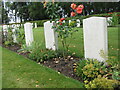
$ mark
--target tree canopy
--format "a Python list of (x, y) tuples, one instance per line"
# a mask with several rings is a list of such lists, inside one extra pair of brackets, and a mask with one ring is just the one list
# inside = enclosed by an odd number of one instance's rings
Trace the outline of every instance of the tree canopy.
[[(45, 9), (43, 3), (39, 2), (6, 2), (5, 5), (6, 7), (3, 6), (3, 13), (2, 11), (3, 22), (6, 23), (9, 21), (7, 13), (8, 15), (9, 11), (15, 12), (14, 13), (15, 20), (16, 22), (16, 18), (19, 17), (21, 21), (21, 22), (26, 21), (33, 21), (38, 20), (49, 19), (50, 12), (48, 15), (48, 12), (45, 12), (46, 8)], [(87, 15), (98, 14), (103, 13), (116, 12), (120, 12), (120, 2), (75, 2), (75, 4), (80, 5), (78, 4), (83, 4), (84, 6), (85, 7), (83, 12), (82, 15)], [(62, 12), (59, 12), (58, 13), (60, 16), (61, 18), (62, 16), (63, 15), (67, 15), (70, 16), (71, 9), (70, 8), (71, 3), (74, 3), (72, 2), (55, 2), (54, 4), (58, 3), (62, 8)], [(56, 10), (58, 9), (54, 9), (51, 11)], [(61, 16), (61, 13), (64, 13), (62, 14)]]

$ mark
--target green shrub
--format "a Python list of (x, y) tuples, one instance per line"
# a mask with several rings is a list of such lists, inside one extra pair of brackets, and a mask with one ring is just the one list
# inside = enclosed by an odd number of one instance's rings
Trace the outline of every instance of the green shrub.
[[(45, 49), (41, 49), (41, 45), (37, 43), (33, 43), (33, 45), (28, 48), (27, 46), (28, 50), (27, 48), (26, 50), (30, 52), (28, 56), (29, 58), (38, 62), (43, 62), (45, 60), (49, 60), (57, 56), (56, 52), (52, 50)], [(26, 49), (24, 49), (24, 50), (25, 50)]]
[(106, 64), (105, 66), (103, 62), (99, 62), (98, 60), (91, 60), (93, 59), (89, 60), (90, 59), (86, 60), (82, 60), (77, 63), (76, 72), (76, 73), (78, 76), (82, 76), (82, 79), (85, 80), (92, 80), (98, 76), (98, 75), (102, 75), (103, 76), (107, 74), (109, 74), (107, 75), (111, 74), (112, 70), (111, 72), (110, 68), (106, 68)]
[(4, 43), (6, 46), (14, 44), (13, 40), (13, 36), (11, 35), (13, 35), (12, 28), (8, 28), (8, 31), (4, 37), (4, 41), (5, 39)]
[(119, 22), (118, 21), (118, 14), (117, 13), (113, 13), (112, 16), (112, 20), (111, 18), (112, 22), (112, 26), (117, 26)]
[(81, 60), (77, 63), (76, 72), (77, 77), (78, 76), (82, 76), (83, 78), (83, 69), (82, 71), (83, 68), (86, 64), (86, 60)]
[(119, 80), (120, 80), (120, 71), (116, 70), (114, 70), (112, 74), (112, 79)]
[(37, 49), (36, 49), (32, 50), (33, 51), (29, 54), (29, 58), (38, 62), (42, 62), (46, 60), (49, 60), (56, 57), (56, 55), (55, 51), (51, 50), (46, 50), (48, 49), (43, 50)]
[(116, 80), (113, 80), (102, 77), (99, 75), (98, 76), (98, 77), (93, 80), (89, 82), (87, 81), (83, 81), (86, 83), (85, 87), (90, 89), (95, 88), (104, 89), (109, 88), (114, 89), (114, 87), (117, 87), (115, 86), (120, 85), (120, 82)]
[(112, 56), (108, 58), (109, 59), (105, 61), (108, 63), (109, 66), (110, 64), (111, 68), (118, 69), (119, 71), (120, 67), (120, 62), (119, 58), (115, 57), (116, 56)]
[(20, 29), (16, 30), (17, 42), (17, 43), (21, 45), (25, 44), (25, 34), (24, 29)]
[[(40, 20), (38, 21), (30, 21), (31, 23), (37, 23), (38, 28), (39, 27), (43, 27), (44, 26), (44, 22), (49, 21), (47, 20)], [(34, 25), (35, 24), (33, 24), (33, 25)]]

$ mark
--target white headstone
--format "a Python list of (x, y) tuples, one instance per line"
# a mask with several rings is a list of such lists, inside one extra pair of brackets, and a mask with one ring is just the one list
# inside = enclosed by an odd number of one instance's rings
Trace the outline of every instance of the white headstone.
[(69, 23), (71, 23), (71, 20), (69, 20)]
[(37, 28), (37, 23), (35, 23), (35, 28)]
[(77, 19), (77, 27), (80, 27), (80, 21), (81, 20)]
[(33, 37), (32, 24), (28, 22), (29, 23), (25, 23), (24, 25), (25, 35), (26, 45), (29, 46), (31, 45), (33, 41)]
[(14, 41), (12, 42), (17, 43), (16, 31), (16, 29), (12, 29), (13, 35), (12, 34), (13, 40)]
[(54, 50), (58, 49), (58, 45), (57, 38), (58, 40), (57, 35), (57, 33), (53, 30), (55, 29), (52, 29), (53, 24), (54, 26), (54, 22), (50, 23), (50, 21), (48, 21), (44, 23), (44, 30), (45, 38), (46, 48)]
[(103, 62), (107, 59), (108, 51), (108, 47), (107, 32), (107, 23), (106, 18), (102, 17), (89, 17), (91, 18), (84, 19), (83, 22), (84, 38), (84, 46), (85, 58), (97, 59), (98, 60), (102, 62), (103, 60)]
[(107, 17), (107, 26), (110, 26), (112, 23), (112, 17)]
[(35, 26), (33, 25), (35, 24), (31, 23), (32, 24), (32, 28)]
[(3, 25), (2, 27), (3, 31), (3, 34), (6, 35), (8, 31), (8, 26), (7, 25)]

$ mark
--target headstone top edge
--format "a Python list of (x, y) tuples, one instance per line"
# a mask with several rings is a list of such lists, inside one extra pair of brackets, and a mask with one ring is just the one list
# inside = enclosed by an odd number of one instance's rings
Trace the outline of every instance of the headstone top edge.
[(54, 21), (50, 22), (51, 21), (47, 21), (44, 23), (54, 23)]
[(33, 23), (27, 22), (24, 24), (31, 24)]
[(106, 18), (105, 17), (101, 17), (93, 16), (94, 17), (90, 17), (82, 20), (86, 20), (95, 19), (101, 19), (105, 20)]

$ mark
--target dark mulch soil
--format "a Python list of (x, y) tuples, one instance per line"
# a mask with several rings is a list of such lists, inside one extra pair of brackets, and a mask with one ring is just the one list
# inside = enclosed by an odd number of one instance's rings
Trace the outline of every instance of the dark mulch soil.
[(16, 44), (9, 46), (4, 46), (3, 44), (3, 48), (4, 47), (15, 52), (17, 52), (17, 50), (18, 50), (22, 47), (20, 45)]
[(79, 61), (79, 58), (75, 58), (68, 56), (68, 58), (67, 59), (59, 58), (55, 58), (51, 60), (45, 61), (42, 63), (44, 65), (57, 71), (60, 73), (61, 73), (67, 76), (75, 79), (81, 81), (81, 78), (77, 76), (76, 76), (74, 68), (75, 67), (75, 63)]

